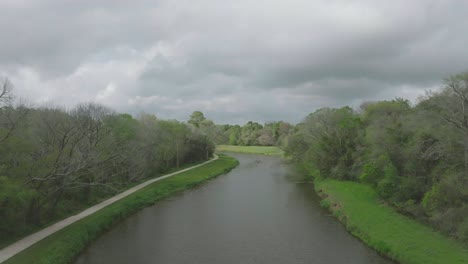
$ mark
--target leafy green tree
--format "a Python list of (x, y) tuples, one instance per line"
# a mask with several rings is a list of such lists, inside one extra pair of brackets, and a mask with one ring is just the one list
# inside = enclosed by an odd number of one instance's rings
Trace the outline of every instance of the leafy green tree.
[(321, 175), (325, 177), (331, 177), (343, 179), (351, 179), (354, 177), (352, 173), (355, 163), (354, 154), (359, 144), (359, 130), (361, 125), (361, 121), (355, 112), (348, 107), (338, 109), (324, 108), (318, 110), (307, 117), (304, 123), (304, 132), (305, 140), (313, 151), (310, 155), (311, 161), (319, 170)]
[[(212, 155), (215, 146), (208, 137), (193, 131), (189, 126), (181, 122), (160, 120), (153, 115), (141, 114), (137, 120), (127, 114), (118, 114), (107, 108), (93, 103), (79, 104), (76, 108), (67, 111), (59, 108), (42, 107), (37, 109), (21, 107), (14, 107), (10, 104), (1, 109), (0, 119), (14, 117), (16, 129), (0, 143), (0, 216), (2, 220), (0, 224), (0, 243), (26, 233), (31, 230), (62, 218), (102, 199), (125, 189), (131, 184), (149, 176), (153, 176), (188, 163), (204, 160)], [(0, 133), (9, 130), (10, 126), (0, 127)], [(4, 115), (3, 110), (8, 110), (8, 116)]]
[(201, 127), (200, 126), (206, 119), (204, 115), (201, 111), (194, 111), (190, 116), (188, 123), (196, 127), (197, 128)]
[[(468, 73), (461, 73), (447, 79), (441, 92), (433, 92), (413, 106), (407, 100), (399, 98), (388, 101), (372, 102), (363, 104), (358, 113), (347, 107), (338, 109), (324, 108), (311, 114), (301, 123), (295, 126), (294, 133), (287, 137), (285, 151), (304, 168), (313, 172), (315, 176), (328, 177), (349, 180), (359, 180), (373, 186), (381, 197), (400, 211), (431, 224), (436, 228), (463, 241), (468, 241), (468, 179), (467, 175), (468, 117)], [(276, 126), (271, 125), (274, 131)]]
[(229, 135), (229, 144), (232, 145), (237, 145), (239, 144), (240, 134), (241, 131), (240, 126), (235, 126), (237, 127), (233, 127), (232, 130)]
[(242, 127), (241, 128), (239, 141), (239, 145), (252, 146), (259, 145), (258, 138), (260, 137), (263, 126), (257, 122), (249, 121)]

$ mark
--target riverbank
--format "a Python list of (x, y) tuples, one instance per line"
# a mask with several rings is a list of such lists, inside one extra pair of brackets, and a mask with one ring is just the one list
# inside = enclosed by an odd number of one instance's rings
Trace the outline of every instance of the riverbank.
[(246, 146), (224, 145), (219, 145), (216, 147), (216, 151), (227, 152), (247, 153), (250, 154), (272, 155), (276, 155), (281, 156), (284, 154), (282, 150), (275, 146)]
[(217, 176), (228, 172), (238, 165), (238, 161), (232, 157), (220, 155), (219, 159), (199, 167), (186, 171), (174, 176), (153, 183), (136, 192), (131, 194), (93, 214), (49, 236), (4, 262), (8, 264), (33, 263), (39, 264), (54, 263), (70, 263), (85, 247), (102, 233), (111, 228), (114, 224), (128, 216), (143, 208), (153, 204), (157, 201), (176, 193), (198, 185)]
[[(9, 236), (0, 237), (0, 264), (3, 260), (3, 256), (1, 254), (3, 249), (29, 236), (56, 224), (83, 211), (119, 194), (117, 193), (99, 197), (93, 197), (91, 201), (81, 206), (72, 206), (73, 209), (65, 214), (57, 215), (56, 219), (52, 221), (46, 222), (39, 226), (35, 226), (28, 229), (27, 232), (15, 236), (7, 237)], [(125, 188), (128, 190), (130, 190), (139, 185), (149, 181), (157, 179), (161, 179), (165, 175), (170, 175), (181, 172), (192, 167), (205, 163), (206, 162), (193, 162), (195, 163), (185, 164), (182, 165), (178, 168), (172, 168), (167, 171), (163, 173), (156, 173), (150, 177), (141, 179), (141, 180), (128, 184)], [(122, 191), (126, 192), (125, 189)]]
[(321, 204), (328, 209), (345, 225), (349, 232), (380, 253), (403, 264), (438, 264), (442, 263), (461, 264), (468, 263), (468, 249), (458, 242), (446, 237), (441, 234), (422, 224), (398, 213), (392, 208), (381, 203), (375, 191), (369, 186), (360, 183), (327, 179), (315, 179), (315, 190), (323, 199)]
[(101, 236), (81, 253), (74, 264), (107, 263), (137, 263), (141, 264), (164, 263), (178, 264), (193, 263), (213, 264), (224, 263), (267, 263), (271, 264), (300, 263), (326, 264), (333, 263), (360, 264), (392, 264), (349, 234), (340, 223), (326, 213), (320, 206), (320, 200), (315, 193), (312, 184), (295, 183), (295, 179), (301, 176), (292, 163), (287, 163), (275, 156), (244, 154), (231, 154), (241, 163), (233, 171), (193, 191), (187, 192), (149, 207), (126, 219)]

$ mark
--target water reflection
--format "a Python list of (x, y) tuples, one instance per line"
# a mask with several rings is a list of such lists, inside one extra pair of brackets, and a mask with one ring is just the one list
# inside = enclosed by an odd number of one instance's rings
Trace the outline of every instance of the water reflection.
[(287, 164), (275, 157), (241, 154), (235, 154), (242, 164), (227, 175), (218, 178), (200, 187), (159, 203), (138, 213), (120, 224), (99, 239), (78, 258), (75, 264), (108, 263), (232, 263), (334, 263), (385, 264), (392, 263), (372, 251), (346, 232), (340, 223), (319, 206), (319, 200), (310, 183), (297, 183), (302, 177)]

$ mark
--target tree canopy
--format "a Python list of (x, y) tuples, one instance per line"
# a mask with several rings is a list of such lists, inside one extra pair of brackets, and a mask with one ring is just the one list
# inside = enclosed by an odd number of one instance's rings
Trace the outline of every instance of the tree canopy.
[(214, 153), (214, 144), (205, 136), (191, 130), (188, 124), (176, 121), (161, 120), (150, 114), (142, 114), (136, 118), (128, 114), (120, 114), (102, 105), (91, 103), (81, 104), (70, 110), (53, 107), (30, 108), (13, 104), (9, 83), (5, 82), (0, 90), (0, 220), (0, 243), (19, 236), (31, 230), (61, 218), (111, 195), (115, 194), (148, 177), (153, 177), (183, 165), (205, 160)]
[(413, 106), (409, 101), (399, 98), (388, 101), (368, 102), (361, 105), (359, 112), (348, 107), (338, 108), (323, 108), (307, 116), (302, 123), (297, 125), (294, 134), (289, 138), (285, 147), (291, 158), (312, 168), (316, 177), (327, 177), (364, 182), (373, 186), (380, 196), (400, 211), (426, 222), (454, 237), (468, 243), (468, 77), (468, 73), (462, 73), (450, 77), (446, 80), (443, 89), (437, 92), (431, 92)]

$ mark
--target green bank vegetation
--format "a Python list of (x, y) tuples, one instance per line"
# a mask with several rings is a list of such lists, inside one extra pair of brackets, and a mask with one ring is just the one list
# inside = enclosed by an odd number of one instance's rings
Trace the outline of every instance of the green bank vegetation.
[[(349, 107), (335, 108), (322, 108), (308, 115), (303, 122), (296, 126), (294, 135), (288, 138), (285, 151), (296, 163), (315, 168), (315, 174), (322, 178), (357, 182), (371, 186), (381, 200), (393, 207), (396, 211), (420, 222), (425, 223), (468, 246), (468, 121), (468, 73), (462, 73), (447, 78), (441, 90), (428, 93), (415, 104), (400, 98), (389, 101), (369, 102), (363, 104), (356, 110)], [(368, 217), (374, 217), (372, 212), (362, 212), (363, 215), (369, 213)], [(401, 245), (408, 248), (415, 245)], [(347, 196), (342, 202), (347, 203)], [(393, 252), (398, 255), (403, 252)]]
[(135, 118), (127, 114), (119, 114), (101, 105), (90, 103), (78, 105), (72, 109), (65, 109), (54, 107), (33, 108), (17, 104), (14, 99), (12, 87), (8, 80), (0, 81), (0, 248), (23, 236), (75, 213), (150, 177), (154, 177), (183, 166), (209, 159), (214, 151), (214, 145), (207, 136), (191, 125), (173, 120), (162, 120), (151, 114), (141, 114)]
[(198, 185), (219, 175), (226, 173), (238, 165), (238, 161), (232, 157), (220, 155), (219, 159), (210, 163), (152, 184), (144, 188), (85, 218), (67, 227), (39, 242), (10, 259), (5, 262), (5, 264), (22, 264), (26, 263), (37, 264), (47, 264), (52, 263), (56, 264), (69, 263), (92, 241), (103, 232), (110, 229), (115, 223), (135, 212), (154, 203), (155, 202), (168, 196), (181, 191)]
[(468, 249), (464, 248), (460, 243), (443, 235), (429, 227), (398, 213), (392, 208), (382, 203), (376, 192), (371, 186), (355, 182), (326, 179), (322, 180), (315, 180), (316, 191), (324, 198), (322, 205), (329, 208), (346, 226), (351, 233), (379, 252), (402, 263), (415, 264), (438, 264), (442, 263), (459, 264), (468, 263)]
[(223, 145), (217, 145), (216, 147), (216, 151), (227, 152), (231, 152), (248, 153), (252, 154), (273, 155), (279, 155), (279, 156), (283, 155), (283, 151), (279, 148), (275, 146), (245, 146)]
[[(291, 126), (283, 122), (274, 122), (263, 125), (254, 122), (250, 122), (243, 126), (215, 126), (219, 131), (208, 135), (219, 135), (221, 130), (223, 136), (209, 136), (219, 145), (218, 150), (261, 153), (264, 151), (241, 147), (245, 145), (276, 145), (283, 149), (286, 156), (297, 163), (301, 168), (321, 178), (355, 182), (373, 190), (376, 196), (370, 202), (378, 204), (377, 200), (388, 205), (387, 210), (394, 209), (393, 214), (402, 217), (400, 225), (419, 226), (414, 240), (401, 240), (402, 246), (392, 248), (391, 256), (409, 263), (421, 263), (416, 260), (419, 253), (407, 257), (399, 258), (407, 255), (404, 251), (411, 251), (412, 247), (424, 246), (425, 241), (420, 241), (421, 244), (403, 244), (427, 239), (417, 234), (427, 232), (433, 234), (432, 229), (458, 241), (454, 242), (439, 235), (432, 238), (453, 246), (453, 250), (442, 250), (447, 260), (458, 259), (456, 251), (468, 246), (468, 121), (468, 73), (460, 73), (447, 78), (439, 91), (429, 91), (414, 104), (402, 98), (384, 101), (364, 102), (357, 110), (347, 106), (340, 108), (322, 108), (310, 114), (299, 124)], [(369, 243), (375, 234), (369, 231), (363, 240)], [(377, 213), (368, 211), (361, 213), (370, 218)], [(387, 255), (388, 250), (371, 245)], [(263, 133), (267, 138), (276, 140), (258, 140)], [(227, 141), (231, 145), (242, 145), (239, 147), (222, 145)], [(343, 196), (340, 202), (347, 203), (347, 197)], [(281, 135), (278, 137), (269, 137), (268, 135)], [(399, 232), (392, 236), (396, 240)], [(374, 239), (379, 239), (378, 233)], [(352, 189), (357, 192), (362, 190)], [(378, 219), (385, 222), (383, 218)]]
[(446, 78), (444, 88), (436, 92), (429, 92), (413, 106), (409, 101), (399, 98), (390, 101), (370, 102), (362, 104), (358, 111), (349, 107), (338, 108), (322, 108), (308, 115), (302, 123), (296, 125), (294, 134), (288, 138), (284, 148), (289, 157), (315, 178), (316, 189), (326, 199), (321, 203), (330, 209), (347, 227), (350, 232), (381, 253), (403, 263), (468, 263), (468, 122), (468, 74), (462, 73)]

